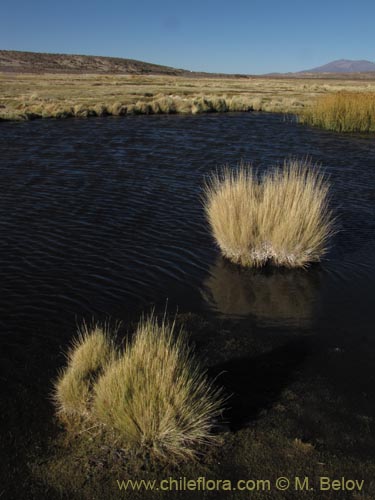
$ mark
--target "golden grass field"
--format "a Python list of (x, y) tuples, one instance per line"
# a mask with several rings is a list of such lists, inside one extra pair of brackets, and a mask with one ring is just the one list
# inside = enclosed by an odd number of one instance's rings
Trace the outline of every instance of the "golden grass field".
[(338, 92), (340, 93), (329, 94), (321, 97), (310, 107), (306, 108), (300, 117), (300, 122), (338, 132), (375, 132), (375, 93), (371, 92)]
[(215, 111), (245, 111), (250, 110), (289, 113), (299, 113), (315, 101), (318, 97), (337, 92), (375, 92), (375, 80), (355, 78), (351, 79), (286, 77), (190, 78), (178, 76), (135, 75), (35, 74), (0, 73), (0, 119), (18, 119), (79, 117), (113, 115), (165, 113), (197, 113)]

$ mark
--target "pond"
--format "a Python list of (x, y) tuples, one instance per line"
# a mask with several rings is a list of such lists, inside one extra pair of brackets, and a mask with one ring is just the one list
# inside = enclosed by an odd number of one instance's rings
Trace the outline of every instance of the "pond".
[[(302, 126), (277, 114), (238, 113), (191, 116), (143, 116), (57, 121), (50, 120), (20, 123), (1, 123), (0, 128), (1, 167), (0, 172), (0, 283), (2, 299), (0, 305), (1, 335), (58, 335), (58, 331), (75, 330), (75, 324), (83, 319), (111, 317), (121, 319), (153, 307), (198, 312), (247, 319), (255, 324), (302, 329), (336, 329), (341, 324), (358, 336), (358, 330), (371, 330), (375, 284), (374, 208), (375, 204), (375, 141), (373, 137), (336, 134)], [(331, 180), (333, 205), (339, 230), (324, 261), (303, 271), (261, 270), (243, 272), (223, 260), (211, 237), (202, 206), (203, 185), (210, 173), (225, 164), (235, 167), (241, 161), (250, 162), (261, 171), (290, 157), (309, 158), (318, 163)]]
[[(224, 414), (225, 443), (214, 460), (217, 477), (237, 476), (243, 469), (243, 477), (268, 477), (273, 466), (275, 478), (285, 465), (304, 478), (315, 461), (332, 478), (353, 470), (351, 477), (363, 477), (370, 486), (375, 445), (374, 421), (375, 349), (374, 321), (375, 299), (375, 137), (336, 134), (297, 125), (295, 121), (276, 114), (239, 113), (186, 116), (135, 116), (0, 124), (0, 380), (3, 410), (0, 414), (0, 436), (5, 478), (23, 477), (18, 498), (29, 496), (32, 483), (41, 499), (45, 488), (70, 491), (73, 476), (95, 490), (120, 475), (103, 467), (105, 482), (95, 466), (91, 483), (79, 444), (69, 459), (66, 446), (58, 445), (61, 431), (55, 420), (51, 394), (58, 370), (67, 362), (63, 354), (82, 320), (120, 320), (128, 332), (141, 313), (154, 307), (159, 312), (179, 312), (177, 322), (185, 322), (198, 356), (211, 379), (222, 386), (229, 399)], [(243, 270), (224, 261), (210, 234), (202, 204), (203, 186), (210, 173), (225, 164), (235, 168), (239, 162), (250, 162), (261, 172), (291, 157), (308, 158), (321, 165), (331, 184), (331, 203), (337, 218), (337, 231), (325, 260), (304, 270), (271, 269)], [(291, 443), (306, 450), (290, 459)], [(195, 473), (196, 478), (206, 474), (206, 465)]]

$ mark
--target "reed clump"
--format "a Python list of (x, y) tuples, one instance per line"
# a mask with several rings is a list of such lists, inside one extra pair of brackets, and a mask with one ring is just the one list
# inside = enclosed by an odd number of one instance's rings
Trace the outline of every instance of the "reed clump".
[[(217, 443), (219, 439), (211, 431), (222, 410), (223, 399), (221, 389), (215, 388), (200, 368), (187, 344), (184, 330), (177, 332), (175, 322), (169, 322), (165, 319), (161, 322), (152, 314), (140, 321), (131, 341), (127, 341), (123, 349), (112, 349), (112, 344), (102, 341), (104, 345), (102, 363), (96, 358), (100, 350), (89, 347), (98, 343), (96, 331), (85, 337), (68, 356), (68, 368), (59, 378), (56, 385), (55, 396), (59, 416), (70, 415), (74, 405), (85, 410), (79, 413), (86, 420), (102, 429), (114, 442), (132, 451), (142, 450), (155, 457), (175, 461), (194, 458), (201, 446)], [(73, 381), (72, 371), (76, 373), (90, 373), (88, 384), (80, 384), (83, 377), (75, 376)], [(94, 379), (91, 375), (93, 370), (97, 375)]]
[(232, 171), (227, 168), (221, 173), (214, 174), (206, 186), (204, 203), (206, 215), (213, 235), (224, 256), (234, 263), (247, 267), (261, 267), (268, 263), (291, 268), (298, 267), (306, 267), (309, 263), (319, 261), (326, 252), (328, 241), (334, 230), (334, 219), (328, 205), (329, 185), (318, 168), (307, 161), (290, 160), (283, 163), (283, 168), (274, 169), (260, 177), (250, 165), (241, 165), (237, 171)]
[(306, 124), (323, 128), (329, 130), (340, 132), (375, 132), (375, 92), (339, 92), (326, 95), (317, 99), (313, 104), (300, 114), (300, 122)]

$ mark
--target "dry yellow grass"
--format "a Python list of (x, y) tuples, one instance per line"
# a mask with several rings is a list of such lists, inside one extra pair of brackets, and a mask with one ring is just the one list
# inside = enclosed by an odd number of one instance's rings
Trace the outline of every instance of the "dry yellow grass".
[(298, 113), (313, 102), (317, 96), (342, 90), (360, 92), (375, 92), (375, 80), (344, 80), (316, 78), (273, 78), (259, 77), (237, 78), (191, 78), (176, 76), (97, 75), (29, 74), (0, 73), (0, 119), (19, 119), (81, 117), (112, 115), (168, 113), (193, 113), (255, 110), (292, 113)]
[(217, 418), (221, 414), (223, 401), (221, 389), (215, 388), (201, 370), (187, 344), (183, 330), (176, 332), (175, 324), (164, 319), (160, 324), (153, 314), (140, 321), (131, 342), (126, 342), (124, 350), (115, 349), (107, 330), (97, 325), (91, 330), (84, 327), (67, 356), (67, 367), (60, 375), (55, 384), (54, 398), (58, 417), (67, 424), (78, 424), (107, 430), (107, 436), (131, 451), (143, 450), (157, 458), (166, 458), (170, 461), (194, 458), (202, 445), (216, 444), (219, 438), (211, 432)]
[(171, 460), (193, 458), (201, 445), (216, 443), (218, 438), (211, 433), (214, 420), (221, 414), (222, 402), (221, 391), (213, 387), (202, 372), (194, 359), (181, 331), (175, 336), (175, 323), (171, 324), (164, 320), (160, 325), (152, 314), (146, 319), (141, 320), (132, 342), (126, 345), (124, 354), (108, 368), (95, 385), (95, 396), (93, 406), (96, 417), (108, 427), (117, 432), (119, 439), (128, 447), (135, 450), (142, 448), (147, 450), (153, 455)]
[(318, 99), (300, 115), (300, 122), (339, 132), (375, 132), (375, 92), (340, 92), (327, 95)]
[(67, 355), (67, 366), (60, 374), (55, 384), (55, 388), (53, 396), (58, 414), (63, 420), (78, 417), (84, 417), (89, 415), (92, 396), (92, 388), (96, 379), (110, 361), (115, 358), (115, 351), (107, 328), (97, 324), (91, 327), (84, 324), (73, 343)]
[(294, 267), (304, 267), (312, 262), (319, 261), (326, 251), (328, 240), (333, 231), (333, 218), (328, 206), (328, 194), (329, 186), (317, 168), (305, 161), (290, 160), (284, 163), (283, 169), (275, 169), (267, 173), (261, 180), (251, 166), (242, 165), (236, 173), (226, 168), (222, 174), (214, 174), (206, 187), (205, 210), (213, 235), (224, 256), (233, 262), (248, 267), (259, 267), (269, 263), (277, 266)]

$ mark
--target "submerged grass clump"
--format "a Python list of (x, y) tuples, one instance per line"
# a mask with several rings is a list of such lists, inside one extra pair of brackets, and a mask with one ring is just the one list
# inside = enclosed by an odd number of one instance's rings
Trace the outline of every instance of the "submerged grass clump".
[[(103, 350), (103, 363), (99, 363), (97, 356), (99, 350), (89, 348), (90, 343), (97, 344), (97, 333), (88, 334), (83, 341), (76, 344), (76, 350), (71, 352), (68, 359), (68, 367), (56, 384), (56, 401), (59, 415), (70, 413), (75, 403), (86, 410), (80, 414), (109, 432), (115, 442), (132, 451), (142, 450), (156, 457), (174, 460), (194, 458), (201, 446), (217, 442), (217, 437), (211, 432), (216, 419), (221, 414), (223, 400), (220, 389), (215, 388), (200, 369), (187, 344), (183, 330), (176, 335), (174, 322), (170, 323), (164, 319), (160, 324), (153, 314), (140, 321), (131, 342), (127, 341), (123, 350), (112, 351), (108, 349)], [(85, 368), (78, 373), (91, 373), (94, 369), (100, 375), (94, 379), (90, 377), (90, 383), (81, 387), (81, 379), (78, 375), (72, 380), (71, 370), (82, 364)]]
[(328, 205), (328, 196), (329, 186), (317, 168), (305, 161), (291, 160), (284, 162), (283, 169), (275, 169), (260, 178), (251, 166), (242, 165), (236, 173), (226, 168), (221, 174), (214, 174), (206, 187), (205, 210), (212, 232), (224, 256), (234, 263), (249, 267), (259, 267), (269, 263), (277, 266), (294, 267), (304, 267), (312, 262), (319, 261), (326, 251), (328, 240), (333, 232), (333, 217)]
[(375, 132), (375, 93), (369, 92), (340, 92), (323, 96), (318, 99), (308, 108), (300, 114), (300, 122), (330, 130), (340, 132)]

